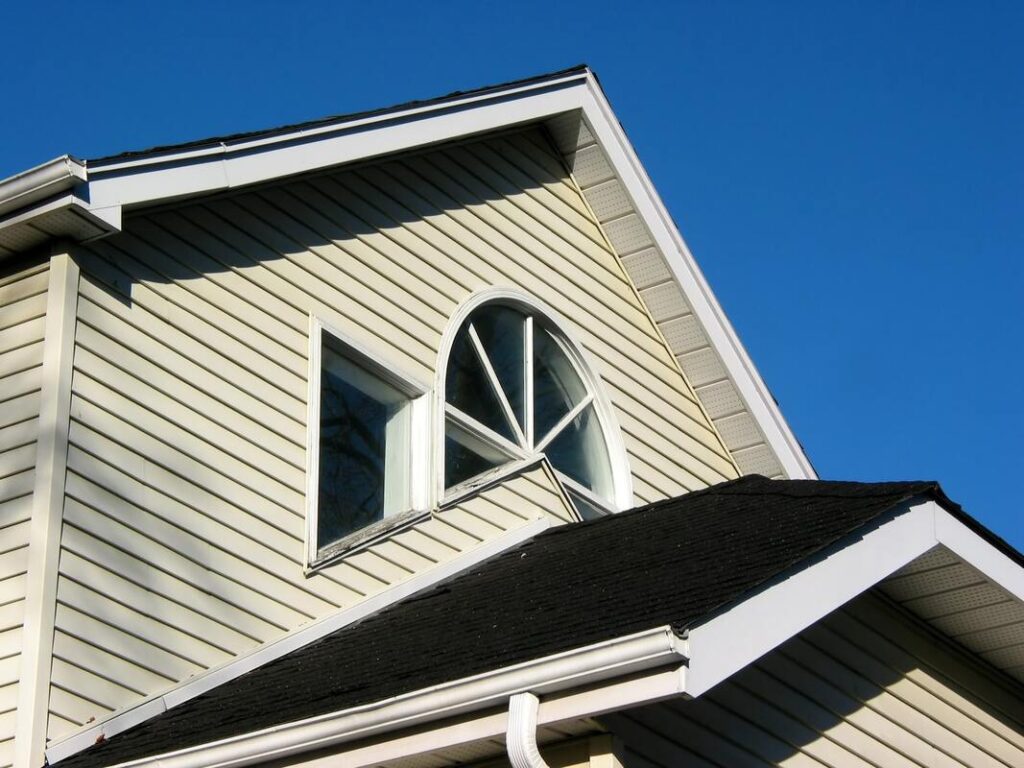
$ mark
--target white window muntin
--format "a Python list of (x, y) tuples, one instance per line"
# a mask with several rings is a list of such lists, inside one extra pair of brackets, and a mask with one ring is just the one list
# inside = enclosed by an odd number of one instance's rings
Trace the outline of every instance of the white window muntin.
[[(607, 448), (612, 490), (609, 498), (603, 498), (561, 472), (557, 474), (571, 496), (581, 498), (584, 504), (603, 511), (619, 511), (633, 507), (631, 471), (614, 411), (604, 392), (600, 379), (586, 359), (582, 348), (565, 329), (566, 325), (555, 312), (541, 301), (513, 289), (490, 288), (476, 293), (463, 303), (450, 320), (439, 353), (435, 387), (438, 418), (435, 422), (435, 492), (441, 500), (463, 495), (466, 485), (474, 485), (476, 477), (449, 488), (445, 487), (445, 438), (449, 414), (456, 413), (459, 426), (507, 454), (513, 468), (539, 454), (572, 418), (567, 415), (534, 446), (533, 408), (527, 406), (524, 429), (515, 429), (515, 443), (447, 403), (445, 383), (450, 356), (458, 334), (472, 313), (485, 304), (504, 305), (522, 312), (531, 327), (536, 316), (541, 319), (582, 380), (587, 391), (582, 403), (576, 403), (570, 416), (574, 417), (592, 405)], [(509, 405), (490, 366), (485, 365), (491, 386), (501, 401), (502, 411), (509, 417)], [(534, 401), (532, 369), (526, 377), (526, 402)], [(525, 349), (525, 364), (533, 367), (533, 349)], [(527, 345), (533, 341), (533, 331), (526, 333)], [(479, 354), (479, 339), (471, 337)], [(488, 360), (485, 353), (480, 359)]]
[[(376, 393), (383, 399), (407, 398), (406, 415), (388, 426), (402, 446), (401, 452), (392, 452), (386, 460), (392, 463), (401, 463), (402, 487), (386, 487), (385, 518), (381, 533), (392, 530), (387, 524), (389, 518), (403, 521), (420, 516), (411, 513), (429, 514), (431, 503), (430, 463), (430, 414), (429, 387), (394, 363), (315, 315), (310, 315), (309, 372), (307, 399), (306, 569), (321, 565), (335, 557), (334, 546), (318, 547), (318, 522), (322, 370), (325, 363), (343, 365), (358, 389), (361, 370), (367, 374), (365, 386), (371, 390), (375, 379), (383, 385)], [(326, 360), (323, 352), (325, 340), (331, 348), (328, 357), (337, 357), (334, 361)], [(343, 545), (348, 537), (342, 537), (340, 549), (349, 550)]]

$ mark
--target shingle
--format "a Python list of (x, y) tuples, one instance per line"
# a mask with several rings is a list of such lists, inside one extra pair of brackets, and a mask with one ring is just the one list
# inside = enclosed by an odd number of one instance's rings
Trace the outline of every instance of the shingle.
[(445, 582), (225, 684), (60, 763), (63, 768), (111, 765), (352, 707), (666, 624), (680, 632), (808, 557), (869, 524), (910, 498), (927, 495), (968, 521), (933, 482), (877, 483), (772, 480), (750, 476), (602, 519), (552, 529)]

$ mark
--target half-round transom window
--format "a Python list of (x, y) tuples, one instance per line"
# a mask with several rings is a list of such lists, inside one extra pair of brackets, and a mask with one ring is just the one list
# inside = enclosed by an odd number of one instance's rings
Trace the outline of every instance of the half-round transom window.
[(476, 308), (458, 330), (449, 355), (445, 379), (445, 488), (452, 488), (509, 463), (544, 453), (585, 517), (609, 509), (614, 502), (612, 463), (594, 389), (578, 354), (550, 322), (538, 314), (509, 305), (492, 303)]

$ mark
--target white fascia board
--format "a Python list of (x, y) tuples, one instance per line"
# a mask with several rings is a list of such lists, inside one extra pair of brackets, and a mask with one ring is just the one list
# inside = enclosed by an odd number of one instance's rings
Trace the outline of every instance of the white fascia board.
[[(539, 712), (538, 722), (543, 724), (554, 714), (560, 718), (596, 715), (606, 707), (620, 708), (646, 702), (624, 700), (623, 692), (661, 698), (682, 692), (686, 678), (680, 666), (686, 657), (686, 643), (665, 626), (403, 695), (375, 703), (286, 724), (200, 746), (119, 764), (117, 768), (152, 766), (156, 768), (232, 768), (279, 759), (428, 723), (506, 705), (511, 696), (527, 691), (542, 695), (572, 691), (577, 697), (575, 704), (562, 702)], [(614, 693), (579, 693), (578, 689), (608, 681), (620, 682), (627, 677), (633, 686), (613, 687)], [(660, 674), (654, 684), (636, 684), (635, 677), (648, 670), (664, 670), (669, 667), (668, 675)], [(589, 698), (595, 708), (592, 712), (579, 711)], [(507, 724), (507, 712), (494, 723)]]
[(229, 661), (223, 665), (192, 678), (183, 684), (160, 695), (146, 699), (135, 705), (49, 746), (46, 752), (47, 761), (51, 764), (84, 750), (101, 738), (109, 738), (283, 656), (295, 651), (410, 596), (478, 564), (491, 557), (519, 544), (551, 527), (552, 521), (546, 517), (529, 521), (518, 527), (432, 569), (402, 582), (351, 607), (306, 626)]
[(912, 500), (889, 515), (885, 522), (836, 545), (788, 575), (775, 580), (755, 594), (687, 632), (690, 660), (685, 693), (694, 698), (700, 695), (937, 546), (945, 547), (1018, 599), (1024, 600), (1024, 568), (932, 500)]
[(1024, 601), (1024, 567), (975, 532), (955, 517), (947, 513), (935, 516), (936, 538), (949, 550), (1018, 600)]
[(790, 479), (816, 479), (817, 475), (721, 307), (643, 167), (596, 80), (592, 76), (588, 80), (583, 112), (596, 139), (606, 154), (612, 167), (669, 265), (680, 287), (743, 398)]
[(95, 165), (90, 168), (90, 201), (94, 206), (129, 205), (154, 202), (193, 194), (214, 192), (385, 155), (523, 123), (538, 121), (580, 107), (585, 94), (586, 72), (565, 77), (396, 112), (312, 130), (202, 150), (125, 162), (108, 166)]

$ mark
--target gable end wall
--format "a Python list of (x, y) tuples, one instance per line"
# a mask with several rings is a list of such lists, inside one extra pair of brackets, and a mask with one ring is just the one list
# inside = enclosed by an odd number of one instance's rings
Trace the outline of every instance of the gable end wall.
[(495, 489), (484, 499), (439, 513), (423, 525), (308, 575), (303, 572), (309, 314), (315, 315), (425, 382), (433, 383), (442, 333), (459, 304), (477, 290), (500, 284), (535, 295), (566, 318), (608, 391), (629, 455), (636, 504), (672, 496), (734, 477), (737, 470), (547, 138), (532, 128), (360, 167), (127, 217), (122, 234), (81, 247), (76, 255), (82, 270), (72, 388), (70, 438), (48, 734), (54, 740), (108, 714), (432, 567), (439, 556), (495, 536), (550, 506), (551, 494), (540, 485)]

